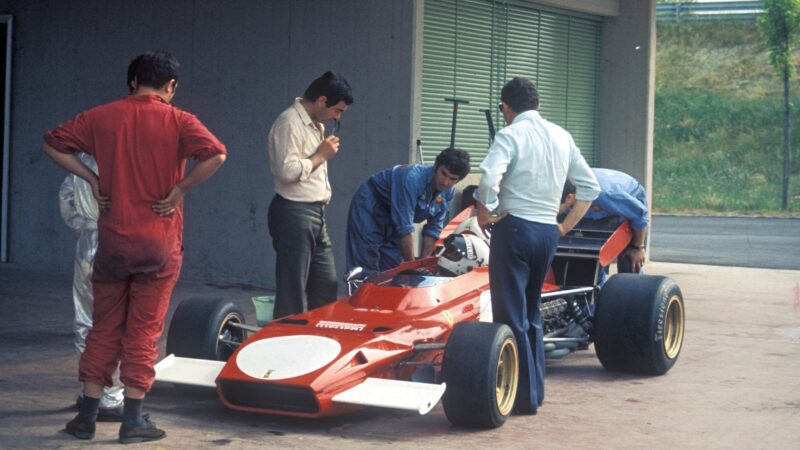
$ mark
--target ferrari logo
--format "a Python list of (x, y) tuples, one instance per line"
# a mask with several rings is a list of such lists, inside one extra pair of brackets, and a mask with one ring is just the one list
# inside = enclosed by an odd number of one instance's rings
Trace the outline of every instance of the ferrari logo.
[(269, 379), (275, 371), (271, 369), (270, 369), (266, 371), (262, 376), (263, 379)]

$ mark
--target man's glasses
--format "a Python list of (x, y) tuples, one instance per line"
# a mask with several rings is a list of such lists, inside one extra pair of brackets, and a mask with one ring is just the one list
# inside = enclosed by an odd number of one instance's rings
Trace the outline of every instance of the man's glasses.
[(502, 102), (498, 104), (498, 108), (500, 112), (503, 112), (504, 109), (503, 104)]

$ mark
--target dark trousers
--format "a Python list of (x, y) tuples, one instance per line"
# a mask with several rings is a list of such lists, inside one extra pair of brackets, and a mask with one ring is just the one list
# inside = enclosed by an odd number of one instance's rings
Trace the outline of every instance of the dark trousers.
[(270, 205), (268, 215), (269, 230), (276, 253), (276, 300), (274, 314), (275, 318), (299, 313), (322, 306), (336, 299), (338, 284), (331, 242), (327, 230), (324, 214), (324, 205), (317, 203), (294, 202), (276, 194)]
[(510, 215), (493, 226), (491, 244), (490, 280), (494, 321), (508, 325), (515, 335), (519, 348), (519, 385), (515, 408), (523, 412), (534, 410), (543, 403), (544, 395), (545, 363), (543, 345), (543, 334), (540, 310), (541, 290), (545, 276), (554, 256), (559, 236), (557, 226), (528, 221)]

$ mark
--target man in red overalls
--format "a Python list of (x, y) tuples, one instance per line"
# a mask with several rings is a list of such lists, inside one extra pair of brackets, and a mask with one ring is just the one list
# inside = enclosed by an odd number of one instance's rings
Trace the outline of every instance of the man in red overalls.
[[(194, 116), (171, 105), (177, 85), (179, 63), (173, 56), (164, 52), (152, 52), (137, 56), (128, 69), (136, 74), (133, 78), (134, 93), (125, 98), (84, 112), (45, 135), (44, 151), (61, 166), (89, 182), (101, 211), (98, 223), (99, 239), (92, 280), (94, 297), (93, 326), (86, 339), (86, 349), (79, 362), (79, 380), (84, 383), (84, 395), (79, 414), (66, 425), (66, 432), (84, 440), (94, 438), (96, 414), (103, 387), (112, 385), (111, 376), (119, 362), (121, 380), (125, 386), (123, 420), (119, 433), (121, 443), (150, 441), (163, 438), (166, 434), (142, 414), (142, 403), (154, 380), (154, 364), (157, 357), (157, 341), (162, 333), (171, 294), (179, 275), (182, 261), (183, 199), (186, 192), (209, 177), (225, 162), (226, 147)], [(99, 176), (90, 171), (75, 155), (78, 150), (94, 155), (98, 165)], [(199, 160), (193, 169), (183, 177), (187, 158)]]

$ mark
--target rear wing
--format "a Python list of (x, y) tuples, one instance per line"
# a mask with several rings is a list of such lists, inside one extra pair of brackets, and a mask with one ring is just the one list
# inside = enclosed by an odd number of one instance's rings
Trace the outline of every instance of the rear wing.
[(618, 217), (598, 220), (583, 219), (566, 235), (560, 238), (552, 266), (554, 283), (563, 286), (579, 286), (596, 285), (599, 267), (606, 267), (622, 253), (631, 241), (632, 233), (629, 222)]
[(608, 266), (628, 245), (632, 237), (632, 232), (628, 221), (617, 218), (613, 218), (606, 220), (582, 220), (566, 235), (560, 238), (556, 255), (598, 259), (602, 267)]

